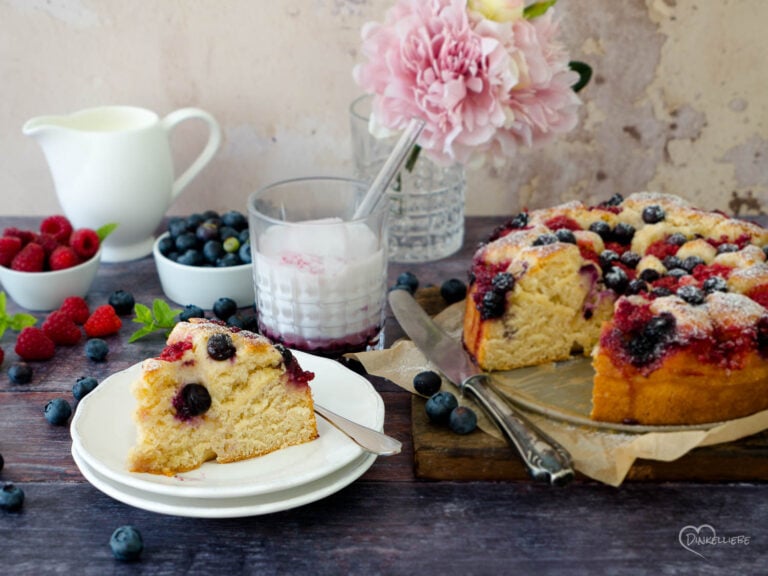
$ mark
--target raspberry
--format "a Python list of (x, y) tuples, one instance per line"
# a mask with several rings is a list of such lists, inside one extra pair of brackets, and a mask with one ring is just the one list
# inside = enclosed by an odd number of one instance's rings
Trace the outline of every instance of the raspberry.
[(46, 319), (41, 327), (43, 331), (55, 344), (68, 346), (77, 344), (80, 340), (82, 336), (81, 331), (68, 314), (60, 311), (53, 311)]
[(70, 316), (75, 323), (81, 325), (85, 323), (90, 316), (90, 311), (86, 302), (83, 298), (76, 296), (66, 297), (59, 310)]
[(38, 272), (42, 271), (44, 267), (45, 255), (44, 248), (35, 242), (31, 242), (24, 246), (21, 250), (13, 259), (11, 263), (11, 268), (18, 271), (29, 272)]
[(4, 360), (4, 351), (1, 347), (0, 350), (0, 364), (1, 366)]
[(117, 333), (122, 326), (122, 322), (112, 306), (107, 304), (100, 306), (95, 310), (84, 324), (84, 328), (87, 335), (92, 338), (105, 336)]
[(0, 237), (0, 266), (10, 267), (13, 258), (18, 254), (22, 247), (22, 242), (20, 238), (13, 236)]
[(23, 360), (47, 360), (53, 357), (55, 350), (55, 344), (40, 328), (34, 327), (25, 327), (18, 335), (15, 346), (15, 351)]
[(16, 237), (20, 239), (23, 245), (25, 245), (33, 240), (36, 236), (34, 232), (26, 230), (22, 230), (14, 227), (9, 227), (4, 230), (3, 236)]
[(71, 247), (60, 245), (55, 248), (49, 257), (49, 268), (54, 271), (61, 270), (73, 267), (80, 263), (80, 259)]
[(72, 223), (63, 215), (54, 215), (48, 217), (43, 220), (40, 226), (40, 232), (46, 234), (53, 236), (59, 244), (67, 244), (73, 231)]
[(34, 242), (42, 246), (47, 257), (59, 246), (59, 242), (52, 235), (43, 233), (35, 235)]
[(70, 245), (82, 260), (87, 260), (94, 256), (98, 251), (100, 243), (98, 236), (94, 230), (87, 228), (82, 228), (73, 232), (70, 238)]

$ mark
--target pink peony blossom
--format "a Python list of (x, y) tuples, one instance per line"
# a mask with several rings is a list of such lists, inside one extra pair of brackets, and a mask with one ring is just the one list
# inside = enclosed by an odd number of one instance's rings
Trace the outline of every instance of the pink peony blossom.
[(362, 30), (362, 54), (368, 61), (355, 67), (354, 78), (364, 91), (373, 94), (373, 125), (391, 131), (402, 131), (413, 117), (422, 118), (427, 123), (417, 143), (426, 153), (439, 162), (468, 162), (473, 155), (511, 156), (520, 145), (533, 146), (575, 127), (580, 101), (571, 88), (580, 77), (569, 69), (567, 52), (557, 40), (558, 26), (553, 17), (553, 9), (532, 21), (521, 18), (489, 18), (488, 14), (495, 6), (522, 7), (522, 1), (487, 2), (475, 1), (469, 10), (466, 0), (398, 0), (387, 12), (383, 23), (367, 23)]

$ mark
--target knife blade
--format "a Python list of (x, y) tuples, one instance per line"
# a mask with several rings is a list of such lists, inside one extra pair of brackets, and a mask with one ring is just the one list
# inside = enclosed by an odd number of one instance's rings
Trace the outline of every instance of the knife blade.
[(499, 426), (509, 443), (518, 451), (533, 479), (559, 486), (569, 483), (574, 478), (574, 473), (571, 456), (560, 444), (538, 428), (494, 390), (490, 376), (478, 369), (461, 342), (450, 336), (433, 321), (408, 291), (399, 289), (390, 291), (388, 298), (392, 311), (405, 332), (415, 344), (446, 378), (455, 384), (462, 393), (473, 397), (493, 421)]

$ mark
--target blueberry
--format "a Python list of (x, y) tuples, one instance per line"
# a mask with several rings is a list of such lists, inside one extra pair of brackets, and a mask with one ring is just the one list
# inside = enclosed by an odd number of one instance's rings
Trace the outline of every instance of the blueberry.
[(230, 227), (237, 230), (241, 230), (247, 227), (248, 225), (247, 219), (244, 214), (240, 212), (235, 210), (230, 211), (226, 212), (221, 216), (222, 223), (226, 226)]
[(194, 230), (201, 224), (206, 220), (206, 216), (200, 213), (195, 213), (190, 215), (186, 219), (186, 223), (188, 230)]
[(642, 218), (645, 223), (650, 224), (654, 224), (664, 220), (666, 218), (666, 214), (664, 210), (661, 206), (657, 205), (651, 205), (643, 209), (642, 214)]
[(599, 220), (589, 225), (589, 230), (593, 232), (598, 234), (604, 241), (610, 240), (611, 236), (611, 228), (609, 224), (601, 220)]
[(675, 329), (676, 323), (674, 316), (668, 313), (663, 313), (660, 315), (652, 318), (640, 332), (632, 337), (628, 342), (627, 347), (631, 360), (634, 365), (641, 366), (646, 365), (656, 359), (663, 348), (669, 340)]
[(207, 241), (203, 244), (202, 253), (206, 261), (211, 264), (215, 264), (220, 258), (224, 256), (225, 252), (221, 242), (215, 238)]
[(503, 272), (496, 274), (492, 279), (491, 284), (495, 292), (503, 294), (513, 289), (515, 285), (515, 280), (513, 275), (508, 272)]
[(686, 270), (690, 273), (692, 273), (696, 267), (700, 265), (704, 265), (705, 263), (703, 259), (697, 256), (690, 256), (683, 259), (682, 264), (682, 268)]
[(708, 278), (703, 282), (702, 287), (704, 291), (708, 294), (714, 292), (727, 292), (728, 290), (727, 284), (726, 280), (719, 276), (713, 276)]
[(168, 227), (169, 237), (173, 242), (178, 237), (183, 234), (189, 231), (186, 220), (180, 217), (174, 217), (169, 220)]
[(1, 472), (4, 466), (4, 460), (2, 456), (2, 454), (0, 454), (0, 470)]
[(111, 293), (109, 297), (108, 302), (115, 310), (118, 315), (123, 316), (132, 313), (134, 308), (135, 302), (134, 296), (130, 292), (120, 289)]
[(476, 429), (477, 425), (477, 416), (473, 410), (464, 406), (459, 406), (451, 411), (448, 422), (451, 430), (456, 433), (462, 435), (468, 434)]
[(86, 395), (95, 389), (99, 382), (93, 377), (79, 377), (73, 387), (72, 391), (74, 398), (79, 401), (83, 399)]
[(18, 511), (22, 507), (24, 500), (24, 493), (22, 489), (11, 483), (5, 483), (0, 490), (0, 509), (8, 511)]
[(717, 248), (717, 254), (737, 252), (739, 249), (738, 245), (731, 243), (722, 243)]
[(185, 232), (175, 238), (175, 245), (177, 250), (182, 254), (191, 249), (196, 249), (198, 244), (196, 235), (191, 232)]
[(662, 276), (657, 270), (650, 268), (646, 268), (639, 273), (639, 278), (649, 283), (655, 282), (657, 280)]
[(250, 241), (250, 234), (249, 230), (246, 228), (239, 232), (238, 236), (239, 242), (240, 240), (241, 245), (246, 243)]
[(227, 267), (238, 266), (242, 264), (242, 262), (237, 254), (238, 253), (225, 253), (216, 263), (216, 267)]
[(693, 305), (698, 305), (703, 303), (705, 299), (705, 293), (699, 288), (693, 285), (686, 285), (678, 288), (676, 294), (686, 302)]
[(176, 261), (178, 263), (187, 266), (201, 266), (205, 263), (205, 259), (202, 253), (198, 250), (193, 248), (185, 251), (180, 254)]
[(599, 206), (604, 207), (612, 207), (619, 206), (623, 201), (623, 197), (620, 193), (615, 193), (610, 199), (599, 204)]
[(246, 240), (242, 243), (238, 252), (238, 256), (241, 262), (247, 264), (252, 262), (252, 257), (251, 246), (250, 242)]
[(407, 290), (414, 294), (418, 288), (419, 284), (419, 281), (415, 274), (409, 271), (401, 273), (396, 280), (396, 285), (406, 287)]
[(231, 358), (235, 355), (236, 350), (230, 334), (224, 333), (218, 333), (213, 335), (208, 339), (207, 346), (208, 355), (214, 360), (221, 361)]
[(183, 420), (198, 416), (207, 412), (211, 405), (211, 397), (206, 387), (197, 383), (191, 383), (185, 385), (173, 400), (173, 405), (176, 410), (177, 416)]
[(127, 562), (138, 560), (144, 548), (143, 540), (140, 532), (135, 527), (128, 525), (117, 528), (110, 537), (110, 546), (113, 556), (118, 560)]
[(529, 219), (529, 214), (526, 212), (521, 212), (512, 218), (506, 225), (509, 229), (521, 229), (528, 225)]
[(482, 301), (480, 312), (481, 312), (481, 318), (485, 320), (495, 318), (501, 317), (504, 313), (506, 306), (506, 299), (505, 295), (495, 291), (489, 291), (484, 294)]
[(162, 255), (168, 257), (172, 253), (176, 251), (174, 239), (170, 236), (163, 236), (158, 243), (158, 249)]
[(258, 332), (258, 325), (257, 316), (254, 314), (242, 314), (238, 313), (231, 316), (227, 319), (227, 325), (250, 331), (255, 333)]
[(105, 360), (109, 352), (108, 344), (103, 339), (97, 338), (90, 338), (85, 345), (85, 351), (86, 357), (95, 362), (101, 362)]
[(8, 371), (8, 375), (11, 382), (15, 384), (26, 384), (32, 381), (33, 371), (31, 366), (25, 362), (16, 362), (11, 365)]
[(604, 276), (604, 282), (607, 287), (619, 294), (625, 293), (629, 283), (629, 280), (625, 272), (621, 268), (613, 267), (606, 272)]
[(72, 413), (71, 406), (68, 401), (62, 398), (56, 398), (47, 403), (44, 408), (44, 415), (46, 419), (50, 424), (58, 426), (66, 425)]
[(682, 268), (673, 268), (667, 271), (667, 276), (678, 279), (682, 278), (683, 276), (690, 275), (688, 271)]
[(634, 236), (635, 232), (635, 228), (631, 225), (626, 223), (620, 222), (614, 227), (613, 232), (613, 239), (617, 242), (622, 245), (626, 245), (630, 244)]
[(226, 253), (236, 253), (239, 251), (240, 245), (239, 239), (235, 236), (231, 236), (226, 238), (223, 242), (223, 247)]
[(223, 226), (220, 230), (220, 238), (223, 242), (230, 238), (239, 239), (239, 232), (233, 228), (227, 226)]
[(564, 243), (577, 244), (577, 241), (573, 231), (566, 228), (562, 228), (555, 231), (555, 234), (558, 240), (559, 241)]
[(605, 250), (600, 253), (599, 258), (599, 264), (603, 270), (607, 270), (612, 267), (615, 262), (619, 261), (620, 257), (619, 257), (618, 253), (612, 250)]
[(219, 236), (219, 223), (215, 220), (209, 219), (199, 225), (195, 230), (195, 236), (199, 241), (204, 243), (211, 240), (217, 239)]
[(558, 237), (554, 234), (550, 233), (546, 233), (539, 236), (533, 241), (532, 246), (540, 246), (553, 244), (559, 242)]
[(190, 304), (185, 306), (182, 310), (179, 315), (179, 321), (187, 321), (191, 318), (204, 318), (205, 314), (203, 310), (199, 307), (195, 305)]
[(680, 246), (684, 245), (688, 241), (687, 237), (683, 234), (679, 232), (676, 232), (667, 237), (666, 242), (668, 244)]
[(221, 218), (218, 212), (212, 209), (208, 209), (203, 212), (202, 215), (205, 221), (210, 220), (214, 220), (220, 223), (221, 219)]
[(213, 312), (218, 319), (225, 321), (232, 315), (236, 313), (237, 309), (237, 304), (233, 299), (226, 297), (221, 297), (213, 303)]
[(643, 279), (636, 278), (630, 281), (625, 292), (628, 295), (634, 295), (650, 291), (648, 285)]
[(669, 270), (675, 268), (682, 268), (682, 260), (676, 256), (668, 256), (663, 259), (662, 264)]
[(642, 258), (638, 253), (631, 251), (625, 251), (620, 257), (620, 261), (629, 268), (634, 269), (638, 265)]
[(663, 297), (670, 296), (673, 292), (668, 288), (661, 286), (658, 287), (654, 287), (651, 292), (653, 296), (658, 297)]
[(437, 393), (441, 389), (442, 381), (440, 377), (436, 372), (429, 370), (418, 373), (413, 379), (413, 385), (416, 391), (420, 394), (430, 397)]
[(439, 423), (447, 423), (451, 412), (459, 405), (456, 397), (452, 392), (442, 391), (434, 394), (427, 400), (425, 408), (427, 415), (432, 422)]
[(440, 293), (444, 300), (449, 304), (462, 301), (466, 297), (467, 289), (466, 284), (460, 280), (455, 278), (452, 278), (442, 283), (440, 289)]

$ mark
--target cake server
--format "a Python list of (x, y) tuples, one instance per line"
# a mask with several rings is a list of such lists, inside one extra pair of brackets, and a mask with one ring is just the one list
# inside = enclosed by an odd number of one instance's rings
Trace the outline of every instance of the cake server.
[(474, 398), (489, 416), (500, 428), (511, 445), (517, 449), (533, 479), (547, 481), (552, 485), (565, 485), (573, 479), (574, 471), (570, 455), (560, 444), (543, 432), (500, 396), (493, 388), (490, 376), (478, 369), (461, 343), (441, 329), (428, 315), (408, 291), (402, 290), (392, 290), (388, 297), (393, 313), (405, 332), (430, 361), (435, 364), (445, 377), (458, 386), (462, 394), (467, 394)]
[(385, 456), (397, 454), (401, 451), (401, 442), (389, 436), (370, 428), (354, 422), (324, 407), (319, 405), (315, 401), (314, 406), (314, 411), (360, 446), (369, 452), (379, 455)]

